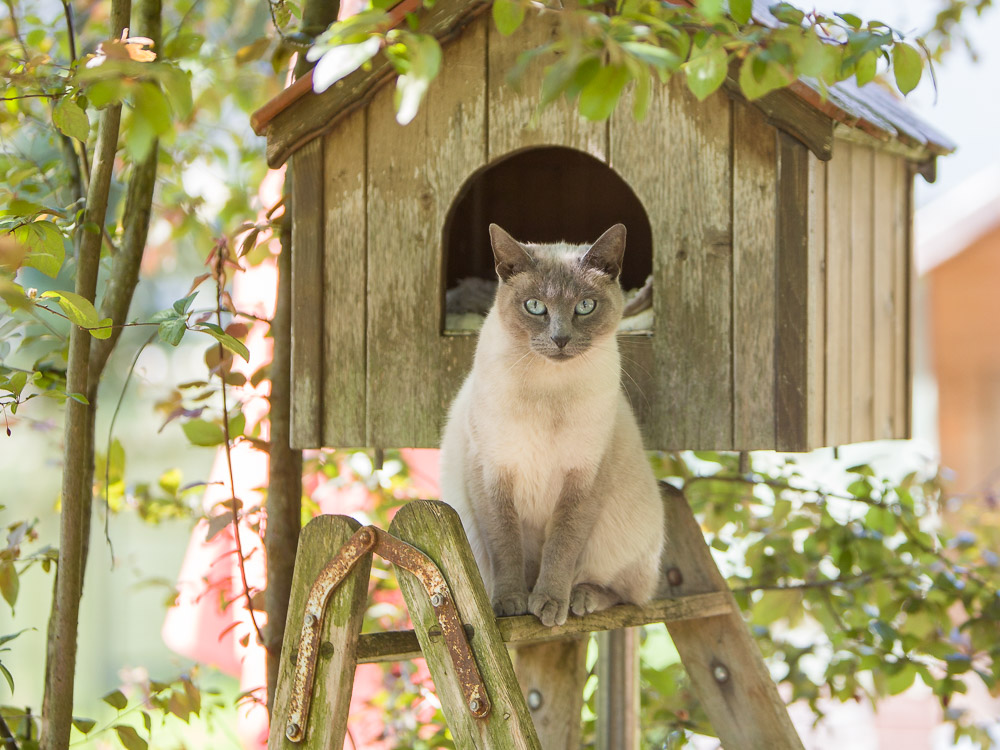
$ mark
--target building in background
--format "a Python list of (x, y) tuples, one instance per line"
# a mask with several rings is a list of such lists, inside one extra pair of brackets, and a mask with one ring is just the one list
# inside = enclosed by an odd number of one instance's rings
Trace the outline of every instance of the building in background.
[(922, 282), (929, 366), (936, 381), (938, 393), (938, 437), (942, 466), (951, 491), (955, 496), (992, 497), (1000, 487), (1000, 161), (969, 178), (920, 210), (917, 216), (916, 266)]

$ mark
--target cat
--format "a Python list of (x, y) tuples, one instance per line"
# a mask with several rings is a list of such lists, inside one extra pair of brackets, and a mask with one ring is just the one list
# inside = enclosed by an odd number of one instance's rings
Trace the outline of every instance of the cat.
[(658, 487), (644, 452), (640, 431), (620, 381), (621, 367), (616, 335), (624, 304), (619, 278), (626, 237), (626, 227), (617, 223), (591, 245), (519, 243), (494, 223), (489, 228), (499, 282), (496, 298), (480, 332), (472, 369), (451, 407), (441, 446), (441, 498), (459, 512), (497, 616), (532, 613), (548, 626), (564, 624), (570, 611), (580, 616), (621, 603), (643, 604), (655, 593), (663, 537), (663, 509)]

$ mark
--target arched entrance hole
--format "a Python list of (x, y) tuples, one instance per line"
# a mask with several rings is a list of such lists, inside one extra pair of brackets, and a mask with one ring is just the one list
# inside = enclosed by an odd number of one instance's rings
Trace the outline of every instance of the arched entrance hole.
[(629, 232), (620, 283), (626, 291), (642, 288), (652, 271), (652, 232), (645, 209), (628, 184), (606, 164), (583, 152), (563, 147), (541, 147), (520, 151), (480, 169), (466, 181), (451, 207), (443, 229), (444, 284), (447, 294), (445, 332), (476, 329), (474, 316), (488, 309), (496, 276), (488, 232), (489, 223), (497, 223), (517, 239), (528, 242), (590, 243), (612, 225), (621, 221)]

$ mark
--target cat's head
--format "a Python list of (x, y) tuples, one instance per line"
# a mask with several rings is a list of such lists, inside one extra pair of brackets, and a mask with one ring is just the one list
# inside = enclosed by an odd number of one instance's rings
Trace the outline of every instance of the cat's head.
[(591, 245), (520, 243), (494, 223), (489, 228), (499, 282), (495, 305), (505, 329), (516, 340), (528, 344), (533, 352), (555, 361), (567, 360), (584, 353), (594, 345), (614, 335), (622, 316), (623, 296), (618, 280), (625, 244), (626, 230), (622, 224), (615, 224)]

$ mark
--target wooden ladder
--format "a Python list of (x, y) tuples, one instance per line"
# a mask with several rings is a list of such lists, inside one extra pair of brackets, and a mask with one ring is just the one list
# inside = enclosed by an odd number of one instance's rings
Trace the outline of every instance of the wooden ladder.
[[(672, 597), (643, 606), (620, 606), (580, 618), (571, 616), (564, 626), (546, 628), (532, 615), (495, 618), (458, 515), (445, 503), (418, 499), (400, 509), (387, 532), (343, 516), (317, 516), (301, 531), (268, 743), (269, 750), (338, 750), (343, 747), (356, 664), (425, 657), (450, 731), (458, 748), (573, 750), (578, 747), (587, 633), (613, 631), (601, 645), (605, 676), (618, 670), (618, 691), (606, 691), (602, 702), (610, 716), (598, 716), (602, 747), (625, 750), (639, 746), (634, 728), (621, 719), (636, 707), (631, 695), (638, 686), (635, 670), (621, 659), (623, 628), (664, 622), (711, 723), (726, 750), (802, 750), (802, 745), (734, 599), (718, 569), (687, 502), (679, 491), (664, 483), (666, 546), (662, 561)], [(360, 634), (373, 552), (393, 562), (414, 630)], [(517, 648), (516, 671), (506, 646)], [(621, 690), (623, 671), (631, 682)]]

